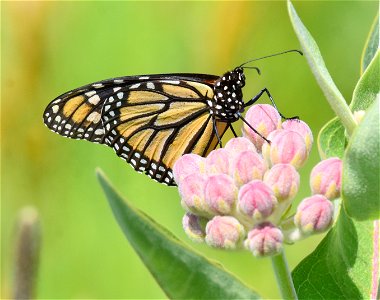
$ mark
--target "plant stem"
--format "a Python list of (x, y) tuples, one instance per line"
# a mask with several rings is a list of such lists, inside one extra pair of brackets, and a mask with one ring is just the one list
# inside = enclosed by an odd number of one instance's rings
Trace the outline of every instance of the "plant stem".
[(285, 299), (298, 299), (288, 267), (286, 259), (283, 250), (279, 255), (273, 256), (271, 257), (272, 261), (272, 265), (276, 276), (277, 283), (281, 293), (282, 298)]
[(30, 206), (22, 208), (18, 224), (16, 240), (14, 280), (13, 295), (13, 299), (31, 299), (35, 298), (35, 292), (37, 271), (38, 267), (39, 253), (41, 241), (41, 234), (38, 214), (35, 208)]
[(338, 116), (346, 130), (348, 135), (351, 136), (357, 125), (353, 117), (353, 115), (343, 96), (336, 86), (327, 69), (317, 44), (310, 33), (302, 22), (294, 8), (290, 0), (288, 0), (288, 8), (290, 17), (296, 34), (301, 44), (304, 53), (312, 72), (324, 94), (328, 102), (335, 113)]
[(339, 118), (346, 130), (348, 135), (351, 136), (353, 132), (357, 125), (355, 121), (352, 113), (350, 109), (345, 100), (339, 91), (338, 90), (335, 94), (334, 91), (325, 91), (328, 89), (324, 90), (323, 91), (331, 107), (335, 113)]

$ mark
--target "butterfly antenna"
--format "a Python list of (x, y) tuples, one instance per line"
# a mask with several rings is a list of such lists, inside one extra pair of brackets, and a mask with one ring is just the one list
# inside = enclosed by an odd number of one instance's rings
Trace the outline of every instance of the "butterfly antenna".
[[(254, 59), (248, 61), (240, 65), (239, 67), (243, 67), (246, 64), (247, 64), (254, 61), (261, 60), (267, 58), (276, 56), (288, 53), (295, 52), (301, 54), (299, 55), (303, 55), (303, 54), (300, 50), (292, 49), (293, 50), (289, 50), (273, 54), (269, 55)], [(246, 67), (244, 67), (244, 68), (248, 68)]]
[(261, 75), (261, 72), (259, 68), (257, 67), (250, 66), (246, 67), (239, 66), (245, 69), (255, 69), (257, 71), (258, 75)]

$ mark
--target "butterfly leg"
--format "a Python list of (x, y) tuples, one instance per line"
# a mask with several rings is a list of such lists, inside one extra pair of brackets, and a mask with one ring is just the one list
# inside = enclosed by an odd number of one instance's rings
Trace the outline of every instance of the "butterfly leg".
[(240, 112), (239, 111), (238, 115), (241, 120), (252, 130), (263, 139), (268, 143), (270, 144), (271, 142), (261, 134), (247, 122), (243, 116), (242, 116)]
[(298, 116), (294, 116), (289, 118), (285, 117), (278, 109), (273, 98), (272, 97), (268, 89), (266, 88), (264, 88), (253, 98), (246, 103), (245, 102), (244, 107), (247, 107), (253, 104), (265, 93), (266, 93), (270, 100), (272, 104), (279, 114), (280, 114), (281, 118), (286, 120), (291, 119), (299, 119), (299, 117)]
[(212, 116), (213, 127), (218, 140), (218, 142), (220, 146), (221, 149), (222, 147), (222, 142), (219, 134), (218, 131), (215, 118), (213, 117)]
[(238, 137), (232, 125), (233, 124), (229, 124), (229, 126), (234, 136), (234, 137)]

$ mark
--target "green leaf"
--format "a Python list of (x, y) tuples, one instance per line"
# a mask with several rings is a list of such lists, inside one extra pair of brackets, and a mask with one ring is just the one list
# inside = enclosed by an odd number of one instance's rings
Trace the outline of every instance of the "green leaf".
[(259, 296), (231, 274), (221, 268), (222, 267), (212, 262), (206, 258), (194, 252), (169, 232), (143, 213), (126, 202), (113, 188), (101, 172), (97, 172), (98, 178), (108, 200), (117, 221), (130, 243), (158, 283), (169, 298), (174, 299), (186, 298), (193, 299), (259, 299)]
[(362, 110), (366, 110), (375, 100), (380, 91), (380, 51), (377, 51), (373, 59), (359, 80), (355, 88), (352, 101), (351, 106), (352, 111)]
[[(379, 68), (380, 64), (380, 58), (379, 51), (372, 53), (372, 51), (368, 50), (368, 57), (372, 55), (373, 59), (369, 66), (361, 77), (356, 86), (353, 95), (353, 99), (350, 105), (351, 109), (354, 111), (367, 109), (370, 104), (375, 100), (376, 96), (379, 92), (380, 88), (379, 77), (380, 79), (380, 72)], [(336, 156), (342, 158), (345, 146), (345, 142), (344, 127), (338, 118), (334, 118), (327, 123), (321, 130), (318, 137), (318, 147), (321, 158), (325, 159), (329, 157)]]
[(337, 117), (328, 122), (324, 126), (320, 131), (318, 137), (318, 148), (321, 159), (326, 159), (330, 157), (338, 157), (342, 159), (345, 147), (345, 142), (344, 127), (340, 121)]
[(292, 273), (295, 286), (299, 299), (369, 299), (375, 295), (377, 290), (377, 280), (372, 278), (376, 272), (376, 264), (378, 243), (373, 243), (374, 235), (378, 234), (378, 223), (370, 221), (362, 222), (355, 222), (346, 215), (342, 208), (337, 220), (333, 227), (318, 246), (315, 251), (305, 258), (295, 269)]
[(361, 65), (361, 74), (363, 73), (371, 61), (375, 54), (378, 50), (379, 46), (379, 15), (377, 15), (372, 26), (369, 34), (362, 54)]
[(290, 0), (288, 0), (288, 9), (290, 18), (296, 34), (300, 42), (302, 49), (311, 69), (312, 72), (324, 94), (334, 112), (340, 119), (349, 135), (351, 135), (356, 126), (356, 125), (351, 112), (344, 98), (333, 81), (327, 69), (318, 47), (315, 41), (297, 14)]
[(347, 148), (343, 161), (342, 188), (342, 196), (347, 213), (352, 217), (359, 220), (376, 219), (380, 219), (379, 184), (380, 180), (379, 171), (380, 158), (379, 149), (379, 145), (380, 141), (379, 136), (379, 96), (377, 99), (367, 111), (364, 118), (355, 131)]

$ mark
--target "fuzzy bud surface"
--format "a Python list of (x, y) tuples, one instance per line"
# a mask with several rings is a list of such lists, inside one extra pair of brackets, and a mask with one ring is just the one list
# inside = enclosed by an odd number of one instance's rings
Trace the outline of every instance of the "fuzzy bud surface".
[(274, 255), (278, 254), (282, 250), (283, 244), (283, 235), (280, 229), (276, 227), (268, 221), (257, 226), (248, 233), (248, 237), (244, 243), (245, 247), (251, 251), (255, 257), (262, 257)]
[(264, 219), (271, 215), (277, 204), (277, 201), (272, 190), (263, 182), (259, 180), (254, 180), (246, 184), (239, 190), (238, 201), (238, 211), (242, 214), (251, 218), (255, 221), (263, 220)]
[(308, 158), (308, 154), (305, 142), (301, 135), (296, 132), (282, 129), (278, 129), (269, 134), (268, 138), (271, 142), (271, 144), (267, 143), (263, 144), (262, 152), (265, 159), (270, 165), (273, 165), (281, 163), (293, 165), (296, 169), (301, 168)]
[(304, 199), (299, 205), (296, 213), (294, 217), (294, 223), (303, 233), (308, 234), (318, 233), (326, 231), (330, 226), (333, 220), (334, 207), (332, 203), (327, 198), (322, 195), (315, 195)]
[(264, 181), (273, 191), (278, 201), (280, 202), (288, 200), (294, 198), (298, 191), (300, 182), (300, 177), (297, 171), (292, 165), (288, 164), (276, 164), (269, 170), (265, 173), (264, 177)]
[(227, 214), (231, 212), (234, 206), (238, 191), (231, 177), (222, 173), (217, 175), (213, 175), (208, 177), (205, 188), (205, 199), (208, 206), (215, 214)]
[(229, 216), (216, 216), (207, 223), (206, 230), (206, 243), (211, 246), (219, 248), (230, 249), (235, 249), (240, 247), (245, 235), (245, 231), (244, 227), (240, 224), (238, 220), (233, 217)]
[(195, 242), (203, 242), (205, 237), (205, 228), (207, 220), (207, 219), (198, 216), (190, 213), (186, 213), (183, 218), (182, 221), (183, 228), (188, 237)]
[(339, 197), (341, 188), (342, 166), (342, 162), (338, 157), (334, 157), (322, 161), (317, 164), (312, 170), (310, 177), (310, 186), (313, 194), (321, 194), (331, 200)]
[[(276, 109), (272, 106), (267, 104), (259, 104), (251, 107), (247, 112), (245, 117), (246, 121), (262, 135), (266, 138), (273, 131), (281, 127), (281, 118), (279, 114)], [(243, 136), (249, 139), (255, 145), (258, 150), (262, 148), (262, 146), (265, 141), (244, 123), (242, 131)]]

